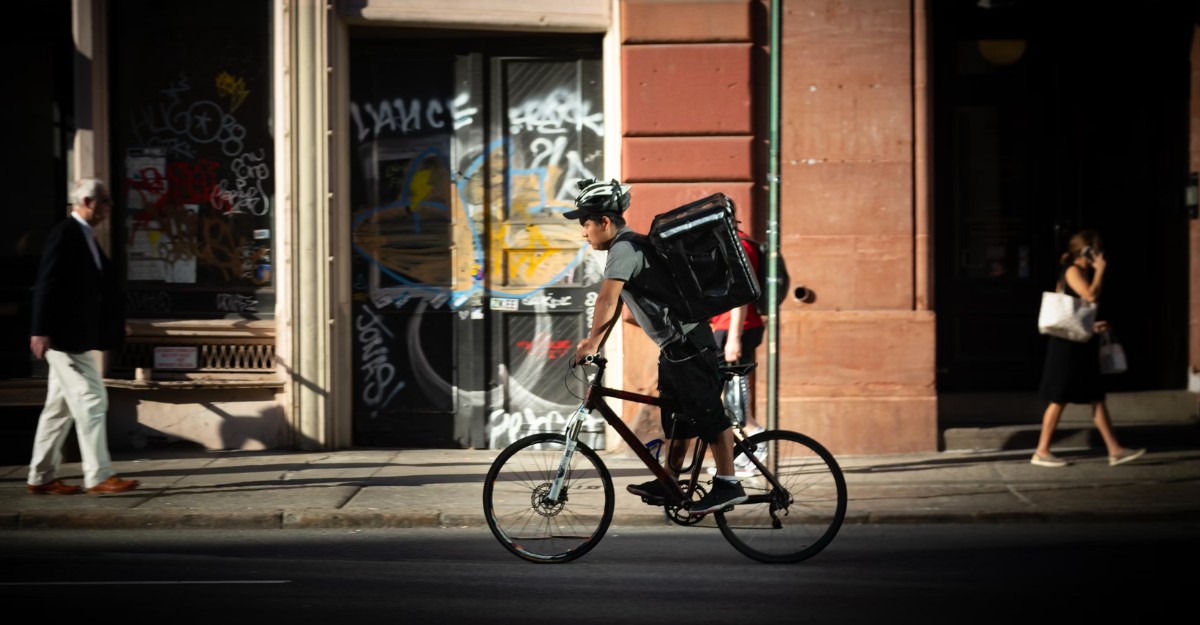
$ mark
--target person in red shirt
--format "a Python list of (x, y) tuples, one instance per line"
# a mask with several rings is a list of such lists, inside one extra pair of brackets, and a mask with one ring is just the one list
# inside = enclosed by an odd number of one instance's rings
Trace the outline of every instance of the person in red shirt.
[[(744, 364), (756, 362), (756, 349), (762, 342), (765, 330), (763, 320), (753, 304), (747, 304), (713, 317), (710, 322), (717, 345), (723, 352), (724, 359), (727, 363)], [(746, 384), (741, 387), (746, 392), (742, 402), (729, 402), (730, 384), (726, 387), (726, 406), (732, 403), (744, 405), (744, 427), (747, 437), (763, 430), (753, 415), (753, 398), (750, 392), (752, 385)], [(746, 240), (747, 235), (739, 229), (739, 237), (749, 260), (757, 275), (761, 259), (756, 248), (751, 242)], [(735, 463), (738, 473), (748, 473), (754, 467), (742, 456)], [(740, 380), (734, 379), (731, 384), (737, 384)]]

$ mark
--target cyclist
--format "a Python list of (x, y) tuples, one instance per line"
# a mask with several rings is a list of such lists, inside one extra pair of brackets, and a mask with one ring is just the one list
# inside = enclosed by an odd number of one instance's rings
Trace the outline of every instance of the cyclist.
[[(659, 394), (663, 402), (662, 425), (669, 442), (667, 470), (673, 474), (680, 465), (690, 439), (700, 436), (712, 447), (716, 470), (711, 491), (692, 504), (689, 513), (697, 516), (746, 501), (746, 495), (735, 474), (733, 459), (733, 435), (721, 399), (723, 383), (719, 369), (721, 356), (708, 323), (682, 323), (675, 313), (683, 297), (664, 264), (658, 261), (654, 248), (646, 236), (629, 229), (623, 216), (630, 203), (630, 187), (613, 180), (606, 182), (589, 179), (579, 181), (575, 209), (564, 213), (564, 217), (579, 220), (583, 236), (593, 249), (608, 252), (599, 294), (595, 303), (590, 335), (577, 344), (576, 363), (597, 352), (609, 326), (618, 321), (618, 301), (627, 305), (641, 329), (659, 346)], [(656, 479), (645, 483), (627, 486), (628, 492), (655, 501), (665, 500), (665, 489)], [(686, 418), (674, 418), (667, 406), (677, 406)]]

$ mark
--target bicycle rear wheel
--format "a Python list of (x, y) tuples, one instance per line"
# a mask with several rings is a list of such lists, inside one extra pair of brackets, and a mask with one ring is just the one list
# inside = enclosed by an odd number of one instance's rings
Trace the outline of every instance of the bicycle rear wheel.
[(766, 451), (765, 464), (785, 490), (778, 491), (760, 474), (742, 478), (741, 483), (750, 500), (727, 511), (713, 514), (723, 535), (737, 550), (755, 560), (770, 563), (798, 562), (816, 555), (830, 543), (842, 525), (847, 507), (847, 489), (842, 471), (833, 456), (820, 444), (805, 435), (788, 431), (766, 431), (747, 438), (747, 444)]
[(614, 508), (614, 491), (610, 473), (594, 451), (582, 443), (577, 445), (564, 477), (562, 489), (557, 501), (548, 501), (547, 497), (556, 475), (565, 449), (565, 437), (561, 434), (543, 433), (526, 437), (511, 444), (501, 452), (488, 471), (483, 492), (483, 503), (486, 520), (492, 532), (508, 551), (528, 561), (540, 563), (559, 563), (576, 559), (591, 550), (603, 537), (612, 519)]

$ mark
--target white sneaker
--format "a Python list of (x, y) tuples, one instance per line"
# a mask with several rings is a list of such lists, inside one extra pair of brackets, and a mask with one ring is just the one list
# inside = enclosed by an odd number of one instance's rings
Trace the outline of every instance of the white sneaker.
[[(745, 469), (757, 472), (757, 469), (751, 460), (745, 455), (739, 455), (735, 460), (735, 469)], [(765, 462), (767, 457), (767, 448), (765, 444), (761, 444), (751, 453), (761, 462)]]
[(1031, 459), (1031, 464), (1043, 467), (1056, 468), (1069, 466), (1070, 462), (1062, 459), (1052, 454), (1045, 456), (1034, 453)]
[(1140, 458), (1146, 451), (1145, 447), (1134, 450), (1125, 450), (1121, 453), (1117, 455), (1108, 457), (1110, 466), (1117, 466)]
[[(753, 477), (759, 475), (758, 469), (749, 459), (746, 455), (742, 454), (737, 456), (734, 461), (735, 477), (742, 478)], [(759, 445), (757, 449), (753, 452), (760, 462), (765, 463), (768, 455), (766, 445)], [(707, 473), (714, 476), (718, 473), (715, 466), (708, 466)], [(752, 434), (748, 434), (748, 436), (765, 431), (761, 428)]]
[[(748, 464), (748, 466), (739, 466), (735, 461), (735, 477), (740, 478), (750, 478), (759, 475), (759, 471), (752, 464)], [(717, 475), (717, 470), (715, 466), (708, 466), (707, 471), (708, 475), (713, 476)]]

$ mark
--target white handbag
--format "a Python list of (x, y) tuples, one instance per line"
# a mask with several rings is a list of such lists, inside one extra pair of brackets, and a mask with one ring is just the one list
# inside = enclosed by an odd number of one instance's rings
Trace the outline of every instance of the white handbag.
[(1124, 351), (1122, 345), (1116, 341), (1111, 330), (1106, 332), (1101, 333), (1099, 350), (1100, 370), (1101, 374), (1113, 374), (1122, 373), (1127, 370), (1127, 363)]
[(1054, 292), (1043, 292), (1038, 321), (1039, 333), (1077, 342), (1086, 342), (1093, 336), (1098, 305), (1058, 291)]

